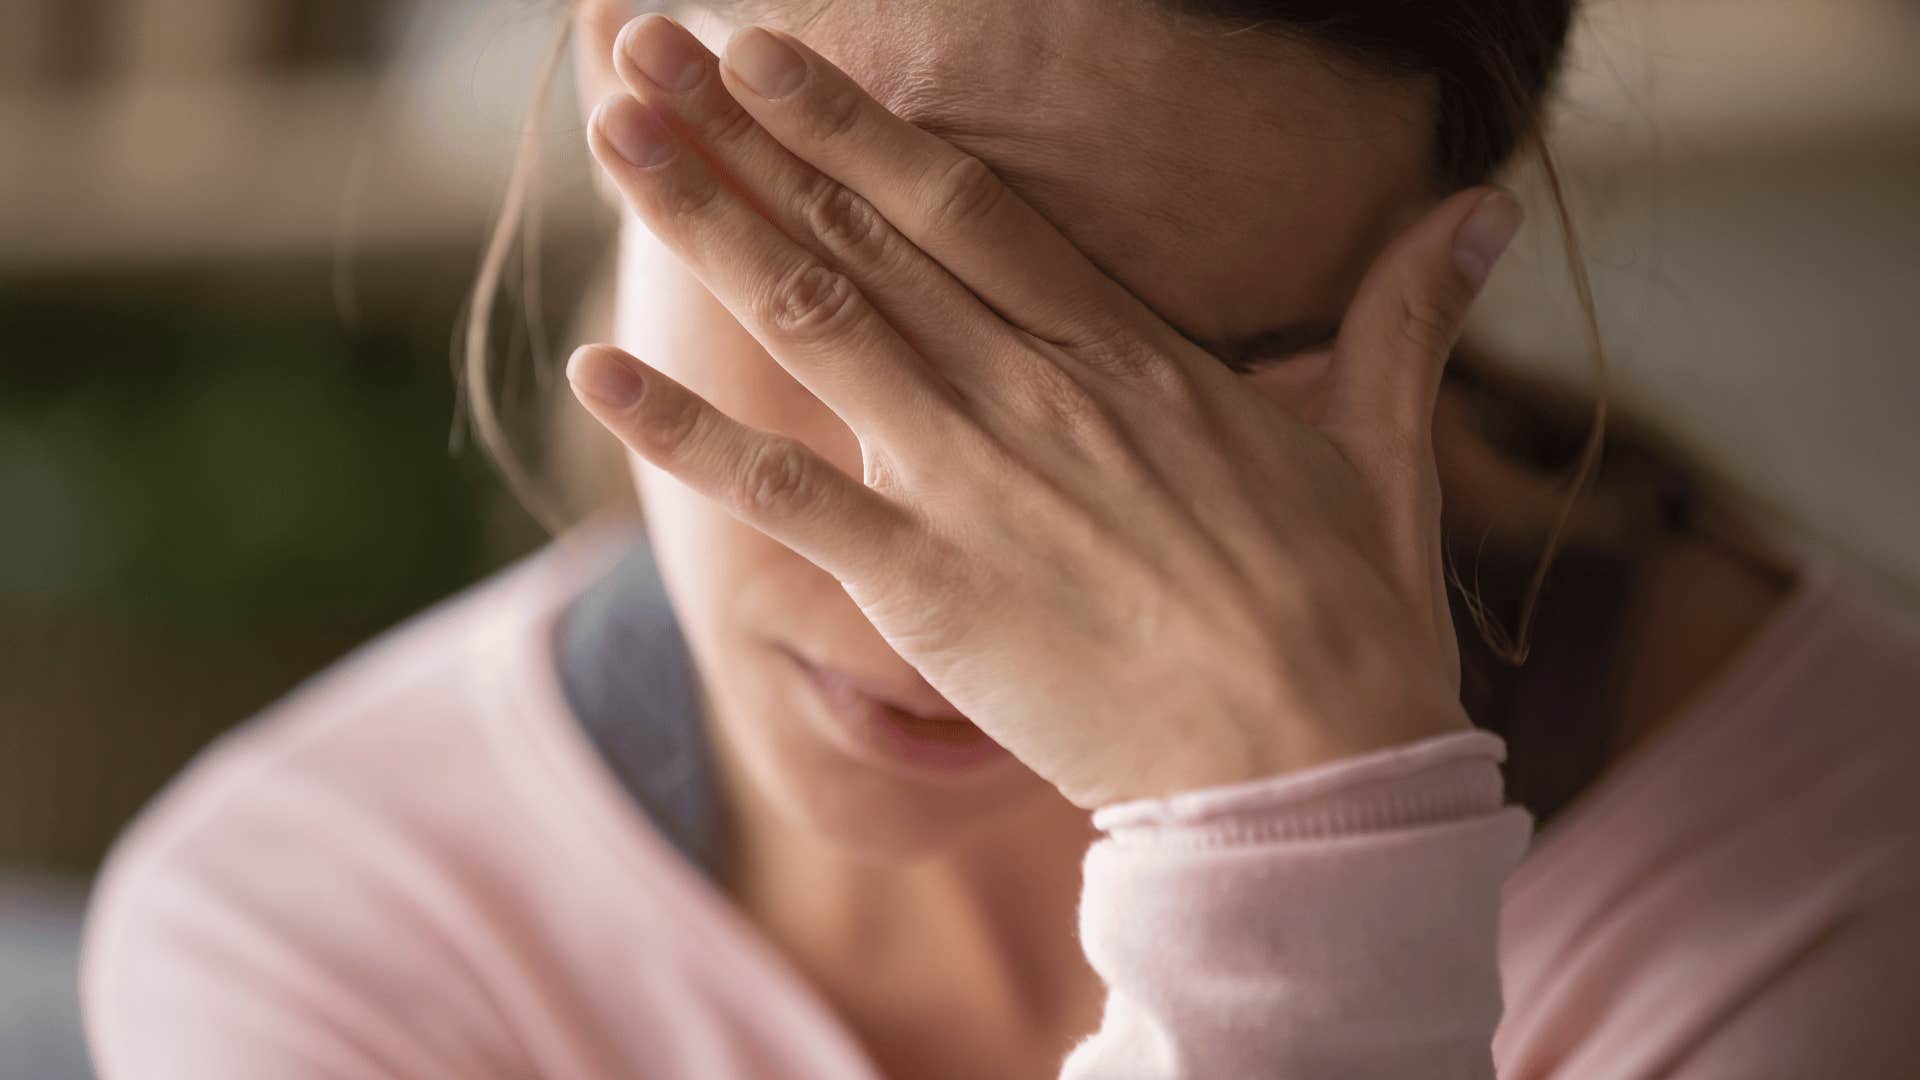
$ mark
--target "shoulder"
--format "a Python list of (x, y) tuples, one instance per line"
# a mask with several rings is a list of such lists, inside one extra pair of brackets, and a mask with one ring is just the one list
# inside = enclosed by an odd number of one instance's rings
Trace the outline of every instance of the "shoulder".
[(1912, 1022), (1913, 1001), (1920, 1000), (1920, 888), (1909, 887), (1868, 896), (1821, 922), (1818, 932), (1784, 939), (1769, 962), (1765, 978), (1679, 1059), (1678, 1075), (1689, 1077), (1774, 1077), (1837, 1076), (1892, 1079), (1920, 1075), (1920, 1031)]
[(501, 762), (487, 732), (505, 721), (502, 679), (538, 660), (542, 626), (586, 579), (596, 555), (570, 557), (551, 549), (386, 633), (203, 751), (120, 837), (104, 866), (90, 904), (82, 958), (82, 989), (90, 1039), (106, 1076), (134, 1075), (125, 1062), (140, 1060), (139, 1075), (243, 1075), (226, 1063), (237, 1058), (279, 1076), (293, 1059), (325, 1064), (315, 1075), (494, 1075), (485, 1063), (511, 1060), (514, 1052), (484, 995), (456, 976), (512, 914), (483, 910), (481, 883), (501, 874), (519, 843), (512, 813), (503, 813)]
[(1871, 696), (1880, 707), (1913, 720), (1920, 717), (1920, 598), (1896, 591), (1891, 584), (1873, 581), (1838, 568), (1821, 569), (1830, 608), (1827, 659), (1833, 660), (1836, 672), (1849, 684), (1845, 693)]
[[(1670, 1073), (1689, 1062), (1711, 1075), (1807, 1075), (1779, 1067), (1790, 1061), (1920, 1064), (1920, 1051), (1904, 1025), (1890, 1023), (1881, 1005), (1920, 993), (1915, 960), (1920, 938), (1920, 784), (1920, 626), (1908, 608), (1836, 565), (1814, 562), (1804, 585), (1674, 730), (1662, 734), (1549, 829), (1509, 886), (1503, 921), (1503, 969), (1514, 996), (1497, 1045), (1509, 1065), (1551, 1060), (1573, 1073)], [(1894, 1075), (1816, 1068), (1822, 1075)], [(1764, 1070), (1730, 1066), (1768, 1060)]]
[(1549, 1069), (1556, 1075), (1789, 1078), (1806, 1076), (1905, 1077), (1920, 1074), (1920, 1040), (1907, 1014), (1920, 990), (1920, 894), (1909, 873), (1893, 874), (1856, 853), (1837, 860), (1831, 881), (1806, 866), (1770, 873), (1762, 850), (1723, 853), (1703, 852), (1704, 873), (1678, 876), (1613, 899), (1625, 913), (1601, 917), (1573, 937), (1556, 959), (1557, 972), (1524, 979), (1495, 1040), (1504, 1071), (1526, 1074)]

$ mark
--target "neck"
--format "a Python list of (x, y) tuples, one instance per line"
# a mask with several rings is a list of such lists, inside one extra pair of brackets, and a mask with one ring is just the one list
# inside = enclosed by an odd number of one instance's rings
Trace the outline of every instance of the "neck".
[[(975, 823), (964, 839), (937, 853), (900, 861), (871, 861), (848, 852), (767, 799), (760, 785), (744, 774), (722, 737), (714, 740), (727, 818), (727, 859), (722, 884), (740, 907), (824, 995), (882, 1064), (910, 1062), (921, 1077), (931, 1060), (953, 1060), (957, 1075), (1021, 1075), (1032, 1061), (1054, 1070), (1073, 1040), (1097, 1025), (1100, 988), (1079, 947), (1076, 926), (1081, 858), (1093, 836), (1087, 813), (1048, 792)], [(927, 1050), (957, 1038), (970, 1044), (939, 1055)]]

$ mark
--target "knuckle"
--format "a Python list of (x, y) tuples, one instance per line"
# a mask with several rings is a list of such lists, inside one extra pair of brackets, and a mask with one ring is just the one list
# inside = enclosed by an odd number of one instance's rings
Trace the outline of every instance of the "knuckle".
[(823, 178), (805, 198), (802, 210), (807, 227), (831, 252), (838, 254), (868, 254), (877, 246), (883, 234), (881, 217), (868, 201), (836, 182)]
[(989, 218), (996, 210), (1008, 191), (1005, 185), (984, 162), (971, 154), (962, 154), (943, 168), (929, 181), (922, 203), (922, 215), (930, 230), (937, 234), (946, 234), (965, 229)]
[(671, 166), (657, 184), (651, 185), (643, 200), (654, 214), (669, 220), (701, 214), (713, 206), (720, 192), (719, 184), (711, 173), (703, 169), (690, 169)]
[(1205, 414), (1206, 384), (1205, 377), (1193, 366), (1169, 357), (1160, 356), (1145, 364), (1136, 379), (1142, 392), (1166, 408), (1176, 410), (1181, 415), (1201, 415)]
[(1039, 367), (1023, 384), (1022, 397), (1037, 426), (1055, 431), (1074, 441), (1079, 441), (1102, 428), (1107, 419), (1100, 405), (1085, 387), (1064, 371), (1050, 365)]
[(1401, 294), (1399, 324), (1401, 336), (1407, 343), (1427, 354), (1444, 354), (1452, 348), (1461, 320), (1462, 305), (1444, 289), (1430, 290), (1415, 290)]
[(1126, 336), (1112, 331), (1101, 331), (1090, 337), (1077, 353), (1088, 366), (1110, 378), (1132, 381), (1142, 381), (1159, 385), (1171, 379), (1164, 359)]
[(751, 514), (775, 514), (788, 512), (804, 503), (811, 493), (811, 481), (805, 458), (798, 444), (787, 438), (776, 437), (760, 443), (752, 452), (741, 471), (734, 494), (735, 508)]
[(647, 395), (646, 415), (641, 436), (650, 450), (663, 459), (673, 460), (684, 456), (696, 442), (706, 408), (700, 400), (688, 393), (665, 393), (657, 392)]
[(842, 87), (818, 93), (809, 103), (804, 112), (805, 133), (808, 139), (818, 144), (840, 139), (851, 133), (860, 121), (863, 103), (859, 94), (848, 88)]
[(1142, 379), (1154, 385), (1170, 377), (1168, 358), (1157, 344), (1144, 338), (1139, 332), (1093, 305), (1086, 304), (1044, 334), (1030, 332), (1034, 338), (1073, 357), (1090, 369), (1115, 378)]
[(847, 276), (816, 262), (808, 262), (778, 278), (764, 296), (759, 314), (763, 323), (780, 333), (797, 338), (817, 338), (833, 335), (861, 316), (862, 304), (858, 293)]
[(734, 101), (725, 89), (716, 82), (714, 86), (715, 92), (721, 100), (699, 124), (703, 136), (712, 146), (735, 146), (746, 140), (759, 126), (758, 121)]

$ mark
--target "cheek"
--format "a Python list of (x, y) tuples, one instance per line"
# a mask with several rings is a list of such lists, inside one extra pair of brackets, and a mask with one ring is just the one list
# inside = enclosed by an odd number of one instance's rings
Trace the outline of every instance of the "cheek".
[(616, 343), (730, 413), (785, 376), (731, 316), (658, 240), (629, 215), (622, 226), (615, 319)]
[[(681, 263), (630, 215), (622, 227), (614, 326), (614, 342), (671, 377), (734, 419), (753, 428), (795, 438), (854, 477), (862, 475), (858, 441), (837, 416), (783, 369)], [(644, 498), (673, 482), (636, 458), (635, 467)]]

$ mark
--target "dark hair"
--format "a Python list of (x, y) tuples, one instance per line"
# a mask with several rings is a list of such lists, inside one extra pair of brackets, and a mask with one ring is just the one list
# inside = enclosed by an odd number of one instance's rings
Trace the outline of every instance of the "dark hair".
[(1459, 187), (1483, 182), (1536, 131), (1536, 119), (1564, 52), (1573, 13), (1573, 0), (1164, 0), (1178, 12), (1296, 36), (1342, 52), (1365, 65), (1438, 79), (1436, 172), (1443, 184)]

